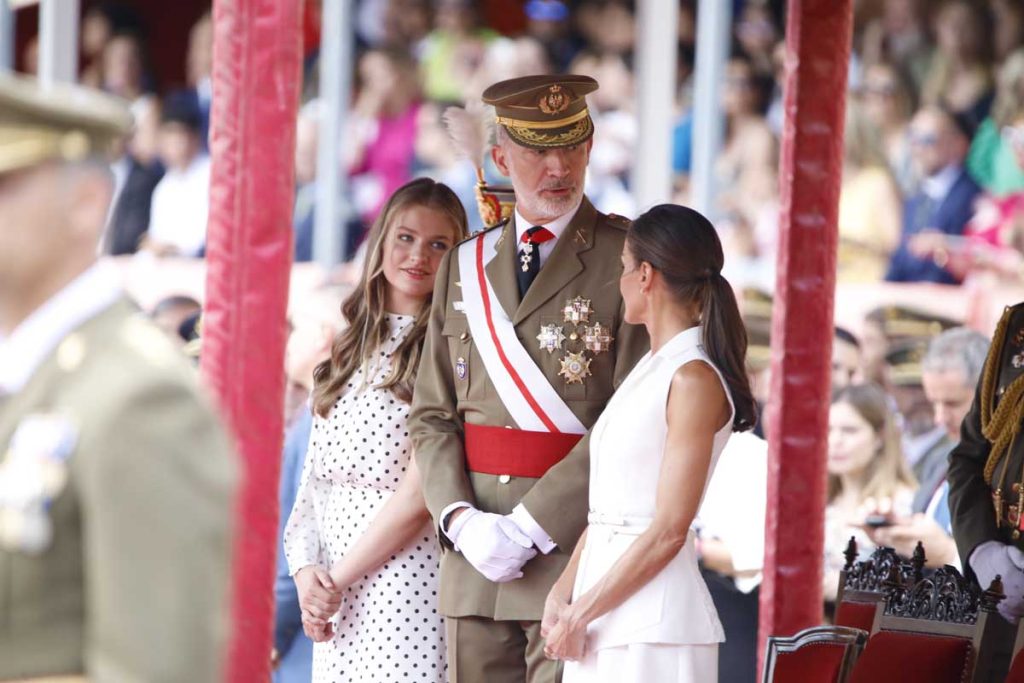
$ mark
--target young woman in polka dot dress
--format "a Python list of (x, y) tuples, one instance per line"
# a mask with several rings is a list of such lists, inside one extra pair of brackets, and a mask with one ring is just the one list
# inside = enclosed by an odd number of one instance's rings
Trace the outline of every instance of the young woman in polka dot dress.
[(341, 307), (348, 326), (334, 341), (330, 358), (317, 366), (313, 393), (314, 423), (300, 488), (284, 534), (285, 553), (299, 593), (305, 631), (314, 641), (313, 682), (320, 683), (404, 681), (444, 682), (446, 666), (443, 621), (436, 611), (439, 551), (420, 490), (420, 482), (406, 424), (417, 365), (422, 348), (436, 269), (443, 254), (466, 235), (466, 215), (458, 199), (447, 186), (425, 178), (403, 185), (388, 201), (368, 237), (368, 251), (360, 284)]

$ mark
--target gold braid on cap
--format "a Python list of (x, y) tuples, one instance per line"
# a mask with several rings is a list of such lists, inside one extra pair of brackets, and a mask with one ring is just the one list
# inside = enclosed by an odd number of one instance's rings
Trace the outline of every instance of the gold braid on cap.
[(997, 407), (993, 412), (995, 394), (1006, 331), (1011, 315), (1008, 309), (998, 324), (984, 369), (982, 380), (982, 388), (979, 400), (981, 404), (981, 422), (982, 434), (991, 443), (991, 449), (984, 467), (984, 480), (991, 485), (994, 472), (996, 467), (1021, 429), (1021, 415), (1024, 410), (1024, 376), (1019, 377), (1008, 386)]

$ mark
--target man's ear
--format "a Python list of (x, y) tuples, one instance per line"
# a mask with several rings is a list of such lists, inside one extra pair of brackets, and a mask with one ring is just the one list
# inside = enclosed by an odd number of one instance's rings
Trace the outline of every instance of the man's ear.
[(504, 176), (508, 177), (510, 176), (507, 161), (507, 156), (506, 151), (502, 145), (492, 145), (491, 152), (492, 160), (497, 168)]

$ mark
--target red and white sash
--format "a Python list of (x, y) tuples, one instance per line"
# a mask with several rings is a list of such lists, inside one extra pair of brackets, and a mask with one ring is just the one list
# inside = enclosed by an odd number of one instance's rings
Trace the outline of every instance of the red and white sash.
[(513, 322), (497, 300), (484, 268), (496, 254), (502, 230), (493, 229), (474, 239), (460, 245), (458, 253), (464, 308), (472, 335), (489, 377), (498, 395), (521, 430), (584, 434), (587, 430), (561, 397), (518, 339)]

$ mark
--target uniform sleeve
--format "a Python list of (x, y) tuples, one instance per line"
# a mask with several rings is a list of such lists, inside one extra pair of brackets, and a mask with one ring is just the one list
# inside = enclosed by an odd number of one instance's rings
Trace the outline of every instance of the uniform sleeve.
[(984, 467), (990, 451), (990, 443), (981, 433), (981, 381), (980, 379), (972, 406), (961, 427), (961, 438), (950, 454), (948, 475), (949, 489), (949, 505), (954, 539), (958, 549), (959, 557), (963, 559), (965, 575), (974, 577), (967, 560), (975, 548), (987, 541), (1000, 540), (991, 498), (992, 490), (984, 478)]
[(311, 438), (306, 452), (299, 485), (283, 534), (283, 546), (289, 572), (292, 576), (303, 567), (322, 564), (323, 559), (317, 510), (317, 501), (325, 501), (329, 495), (330, 484), (315, 474), (316, 453)]
[[(565, 458), (549, 470), (527, 493), (521, 501), (534, 520), (540, 525), (563, 551), (571, 552), (587, 523), (590, 454), (589, 447), (590, 435), (589, 431)], [(624, 308), (620, 305), (618, 326), (615, 337), (616, 354), (613, 386), (617, 388), (650, 346), (644, 327), (624, 323)], [(566, 506), (564, 501), (583, 501), (582, 505)]]
[(86, 665), (90, 680), (163, 683), (221, 680), (229, 632), (229, 588), (233, 542), (234, 507), (238, 462), (224, 430), (190, 382), (160, 377), (121, 395), (90, 417), (81, 444), (83, 458), (77, 467), (83, 524), (86, 607)]

